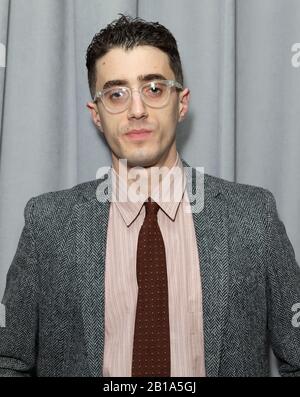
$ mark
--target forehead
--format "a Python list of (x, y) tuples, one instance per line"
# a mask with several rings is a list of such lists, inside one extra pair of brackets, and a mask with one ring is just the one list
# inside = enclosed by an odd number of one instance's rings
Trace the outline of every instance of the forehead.
[(113, 80), (126, 80), (130, 83), (135, 84), (138, 80), (138, 76), (152, 74), (160, 74), (166, 77), (166, 79), (174, 79), (175, 77), (173, 72), (169, 64), (169, 59), (167, 54), (155, 47), (149, 46), (139, 46), (132, 49), (126, 50), (122, 48), (112, 48), (106, 55), (96, 61), (97, 85), (98, 90), (108, 81)]

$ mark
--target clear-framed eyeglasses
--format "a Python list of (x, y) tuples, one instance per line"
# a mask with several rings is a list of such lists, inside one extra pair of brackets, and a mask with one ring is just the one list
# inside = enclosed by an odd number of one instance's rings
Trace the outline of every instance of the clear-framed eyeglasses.
[(181, 84), (174, 80), (153, 80), (155, 81), (148, 82), (135, 89), (124, 86), (118, 86), (107, 88), (96, 93), (93, 100), (96, 103), (99, 98), (108, 112), (113, 113), (120, 113), (128, 109), (131, 102), (132, 92), (134, 91), (138, 91), (143, 102), (148, 106), (154, 108), (161, 108), (167, 105), (169, 101), (172, 88), (182, 90), (183, 88)]

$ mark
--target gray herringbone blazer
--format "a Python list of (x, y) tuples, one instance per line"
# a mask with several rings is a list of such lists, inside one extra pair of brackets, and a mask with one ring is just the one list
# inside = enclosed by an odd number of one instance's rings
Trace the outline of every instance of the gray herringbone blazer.
[[(6, 308), (6, 327), (0, 329), (0, 376), (102, 376), (104, 341), (104, 277), (107, 229), (110, 202), (100, 203), (95, 190), (110, 179), (110, 171), (102, 179), (84, 183), (67, 190), (44, 194), (29, 201), (25, 209), (25, 224), (16, 253), (8, 273), (5, 293), (2, 301)], [(228, 182), (205, 174), (204, 183), (204, 210), (193, 215), (201, 267), (203, 298), (205, 359), (207, 376), (269, 376), (269, 342), (280, 362), (280, 373), (285, 376), (300, 376), (300, 328), (292, 325), (293, 305), (300, 302), (300, 270), (295, 260), (294, 252), (286, 234), (285, 229), (278, 217), (274, 199), (271, 193), (261, 188)], [(190, 198), (200, 173), (187, 173), (187, 186)]]

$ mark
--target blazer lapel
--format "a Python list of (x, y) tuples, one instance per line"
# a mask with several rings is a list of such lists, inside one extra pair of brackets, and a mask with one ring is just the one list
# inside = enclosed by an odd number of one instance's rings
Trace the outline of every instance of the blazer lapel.
[[(218, 376), (222, 338), (222, 331), (224, 327), (228, 290), (228, 242), (227, 237), (228, 231), (227, 218), (227, 206), (223, 196), (213, 178), (207, 175), (203, 176), (190, 168), (185, 168), (187, 179), (187, 187), (191, 203), (191, 196), (202, 183), (204, 177), (204, 203), (203, 202), (203, 190), (197, 193), (197, 198), (198, 202), (205, 205), (200, 212), (194, 212), (193, 216), (199, 256), (203, 301), (204, 340), (206, 376)], [(187, 163), (183, 161), (185, 167), (189, 167)]]
[(110, 182), (110, 173), (104, 176), (100, 181), (96, 181), (86, 193), (88, 199), (85, 203), (77, 205), (76, 212), (76, 254), (77, 270), (81, 304), (85, 341), (86, 343), (91, 376), (98, 377), (102, 375), (105, 330), (104, 326), (105, 314), (105, 271), (106, 241), (109, 215), (110, 203), (109, 198), (99, 197), (98, 188)]

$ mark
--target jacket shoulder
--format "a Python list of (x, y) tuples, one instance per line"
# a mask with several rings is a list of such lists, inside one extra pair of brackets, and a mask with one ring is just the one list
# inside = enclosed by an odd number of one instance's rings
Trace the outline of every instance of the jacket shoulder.
[(47, 192), (31, 198), (27, 203), (24, 212), (26, 217), (30, 213), (34, 213), (35, 215), (40, 217), (47, 216), (51, 217), (58, 213), (67, 213), (72, 210), (75, 205), (85, 203), (89, 197), (96, 199), (96, 191), (98, 180), (93, 180), (79, 184), (78, 184), (70, 188), (61, 190)]
[[(224, 199), (229, 203), (240, 205), (244, 205), (248, 206), (252, 204), (256, 205), (259, 203), (266, 203), (266, 201), (270, 201), (271, 203), (275, 203), (274, 197), (272, 193), (268, 190), (261, 187), (243, 183), (234, 182), (218, 177), (205, 173), (200, 173), (198, 169), (191, 166), (182, 158), (181, 158), (183, 166), (195, 175), (197, 173), (202, 181), (204, 175), (204, 196), (208, 197), (212, 196), (216, 196), (221, 194)], [(195, 180), (193, 175), (192, 179)]]
[(228, 204), (247, 212), (251, 209), (254, 211), (260, 208), (265, 208), (268, 203), (271, 203), (275, 205), (275, 200), (272, 192), (265, 188), (253, 185), (231, 181), (217, 177), (205, 173), (204, 184), (205, 188), (209, 189), (213, 186), (214, 191), (218, 194), (222, 194), (222, 195)]

